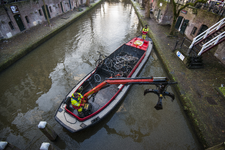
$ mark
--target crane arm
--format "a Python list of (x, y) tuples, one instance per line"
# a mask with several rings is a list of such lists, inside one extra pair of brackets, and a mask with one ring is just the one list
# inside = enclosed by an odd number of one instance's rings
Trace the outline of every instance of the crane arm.
[(85, 101), (89, 98), (87, 97), (95, 93), (96, 93), (103, 88), (108, 85), (115, 84), (121, 84), (125, 85), (130, 84), (151, 84), (156, 86), (156, 89), (147, 89), (144, 91), (144, 95), (146, 95), (148, 93), (153, 93), (157, 95), (159, 99), (155, 107), (156, 110), (159, 110), (163, 108), (162, 105), (162, 101), (163, 97), (168, 96), (172, 98), (172, 102), (175, 98), (175, 95), (171, 93), (166, 91), (166, 87), (169, 85), (173, 84), (177, 84), (177, 82), (169, 82), (169, 80), (165, 77), (149, 77), (145, 78), (109, 78), (104, 81), (86, 93), (83, 95)]
[(84, 97), (84, 100), (87, 100), (88, 96), (92, 95), (92, 94), (96, 93), (100, 90), (107, 85), (116, 84), (125, 84), (123, 85), (128, 84), (155, 84), (153, 85), (159, 84), (163, 84), (168, 83), (168, 79), (165, 77), (150, 77), (146, 78), (109, 78), (104, 81), (86, 93), (85, 93), (83, 97)]

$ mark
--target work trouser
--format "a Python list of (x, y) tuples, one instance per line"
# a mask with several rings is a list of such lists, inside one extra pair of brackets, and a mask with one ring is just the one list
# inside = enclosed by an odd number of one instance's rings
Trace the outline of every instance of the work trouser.
[(146, 34), (142, 34), (142, 39), (145, 39), (146, 38)]
[(82, 108), (81, 106), (78, 110), (77, 108), (78, 112), (82, 112)]

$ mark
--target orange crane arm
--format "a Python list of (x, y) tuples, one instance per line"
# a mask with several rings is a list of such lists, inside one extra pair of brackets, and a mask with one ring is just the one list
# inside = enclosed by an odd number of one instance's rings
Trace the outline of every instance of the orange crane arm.
[(169, 80), (165, 77), (151, 77), (147, 78), (111, 78), (107, 79), (92, 89), (86, 93), (85, 93), (83, 97), (84, 97), (84, 100), (87, 100), (88, 96), (92, 95), (92, 94), (96, 93), (100, 90), (105, 86), (109, 84), (111, 85), (112, 84), (154, 84), (154, 85), (158, 83), (167, 83), (168, 81)]
[(129, 84), (150, 84), (155, 85), (157, 89), (147, 89), (144, 91), (144, 95), (146, 95), (148, 93), (153, 93), (157, 95), (158, 95), (158, 101), (155, 107), (153, 107), (157, 110), (163, 109), (162, 105), (162, 101), (163, 97), (168, 96), (172, 98), (172, 102), (175, 98), (175, 95), (171, 93), (166, 91), (166, 88), (168, 85), (177, 84), (177, 82), (168, 82), (169, 80), (165, 77), (152, 77), (148, 78), (111, 78), (107, 79), (92, 89), (86, 93), (85, 93), (83, 97), (85, 102), (88, 98), (88, 96), (92, 95), (92, 94), (96, 93), (100, 90), (107, 85), (116, 84), (124, 84), (122, 85)]

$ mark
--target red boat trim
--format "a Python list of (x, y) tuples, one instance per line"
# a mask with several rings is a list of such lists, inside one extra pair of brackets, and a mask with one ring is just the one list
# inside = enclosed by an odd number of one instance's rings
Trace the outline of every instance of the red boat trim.
[(65, 107), (66, 111), (72, 115), (80, 121), (84, 121), (92, 117), (97, 114), (101, 111), (112, 102), (122, 89), (124, 86), (123, 84), (122, 88), (120, 88), (117, 92), (110, 100), (111, 101), (107, 101), (109, 102), (107, 103), (101, 108), (97, 111), (90, 115), (86, 117), (82, 118), (79, 117), (73, 113)]
[[(124, 85), (117, 91), (117, 93), (109, 100), (111, 101), (109, 101), (101, 108), (97, 111), (90, 115), (86, 117), (82, 118), (79, 117), (66, 108), (66, 107), (65, 105), (65, 110), (70, 114), (72, 115), (77, 119), (82, 122), (83, 121), (84, 121), (96, 115), (97, 114), (110, 104), (121, 91), (123, 89)], [(146, 55), (146, 51), (141, 58), (135, 66), (131, 73), (127, 76), (130, 77), (131, 77), (131, 76), (140, 64)], [(92, 72), (91, 76), (93, 74)], [(89, 75), (88, 79), (90, 77)], [(137, 39), (132, 39), (135, 40)], [(143, 50), (145, 49), (140, 49)]]

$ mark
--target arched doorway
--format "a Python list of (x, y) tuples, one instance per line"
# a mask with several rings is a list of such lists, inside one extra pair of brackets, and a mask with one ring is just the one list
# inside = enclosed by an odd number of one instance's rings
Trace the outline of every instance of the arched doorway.
[(14, 19), (15, 19), (18, 26), (20, 30), (21, 31), (25, 30), (25, 27), (21, 19), (20, 14), (16, 14), (18, 15), (14, 15)]

